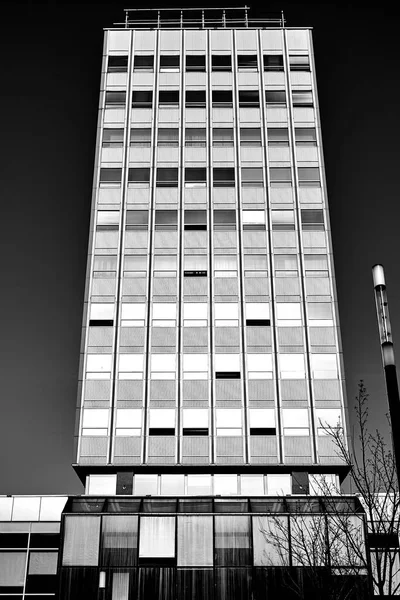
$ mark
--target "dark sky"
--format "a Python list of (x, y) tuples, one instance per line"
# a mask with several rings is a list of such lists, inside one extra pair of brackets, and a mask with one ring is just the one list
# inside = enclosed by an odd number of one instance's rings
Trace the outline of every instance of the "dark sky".
[[(84, 286), (101, 61), (103, 29), (123, 19), (123, 4), (17, 4), (2, 8), (1, 55), (1, 190), (2, 224), (1, 347), (0, 494), (21, 494), (78, 493), (83, 490), (71, 466)], [(338, 292), (349, 402), (352, 406), (359, 378), (363, 378), (370, 392), (371, 426), (384, 427), (387, 408), (371, 278), (371, 266), (379, 261), (385, 265), (394, 337), (400, 344), (399, 215), (398, 173), (400, 164), (397, 142), (400, 136), (398, 31), (393, 14), (359, 9), (357, 4), (268, 4), (268, 12), (284, 10), (288, 26), (313, 26), (314, 42)], [(262, 14), (253, 3), (253, 17)]]

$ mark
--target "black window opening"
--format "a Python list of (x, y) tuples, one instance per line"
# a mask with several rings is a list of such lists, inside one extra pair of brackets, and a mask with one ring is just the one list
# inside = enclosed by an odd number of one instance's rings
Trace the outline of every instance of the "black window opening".
[(227, 209), (225, 210), (213, 210), (214, 231), (236, 231), (236, 211)]
[(240, 90), (239, 93), (239, 107), (243, 108), (250, 107), (259, 107), (259, 94), (258, 90)]
[(238, 69), (241, 70), (249, 70), (256, 71), (258, 66), (257, 55), (238, 55), (237, 59), (238, 63)]
[(216, 372), (215, 374), (215, 378), (218, 379), (239, 379), (242, 377), (241, 376), (240, 372), (233, 372), (235, 371), (229, 372), (222, 371), (220, 372)]
[(206, 72), (206, 59), (205, 55), (186, 55), (186, 72)]
[(134, 72), (136, 70), (153, 71), (154, 67), (154, 56), (152, 55), (136, 55), (134, 58), (133, 68)]
[(270, 327), (271, 323), (270, 319), (246, 319), (246, 326), (251, 327)]
[(173, 428), (149, 428), (149, 436), (174, 436), (175, 434), (175, 429)]
[(159, 128), (158, 130), (157, 145), (160, 147), (179, 147), (179, 128)]
[(184, 210), (184, 231), (207, 231), (207, 210)]
[(316, 129), (313, 127), (305, 127), (303, 128), (295, 128), (295, 137), (296, 145), (303, 146), (317, 146)]
[(302, 71), (309, 72), (310, 70), (310, 60), (309, 56), (305, 54), (306, 55), (291, 55), (289, 56), (289, 60), (290, 70), (293, 71)]
[(105, 96), (105, 106), (108, 107), (114, 106), (125, 107), (126, 99), (126, 92), (123, 91), (119, 92), (114, 92), (106, 91)]
[(308, 230), (321, 231), (325, 230), (324, 223), (324, 217), (322, 209), (302, 209), (301, 212), (302, 229), (306, 231)]
[(159, 106), (178, 106), (179, 104), (179, 90), (160, 90), (159, 93)]
[(151, 128), (133, 128), (130, 132), (130, 147), (151, 147)]
[(113, 327), (114, 321), (112, 320), (106, 319), (100, 320), (102, 319), (91, 319), (89, 322), (89, 326), (92, 327)]
[(180, 64), (180, 56), (178, 55), (161, 55), (160, 58), (160, 71), (166, 71), (179, 72)]
[(284, 71), (284, 68), (283, 55), (264, 55), (263, 58), (264, 67), (264, 71), (271, 71), (280, 72)]
[(20, 533), (0, 533), (0, 548), (15, 548), (26, 549), (28, 546), (28, 534)]
[(120, 184), (121, 183), (122, 173), (122, 168), (101, 168), (100, 171), (100, 183), (116, 183)]
[(261, 128), (240, 128), (240, 145), (248, 147), (261, 147), (262, 143), (261, 136)]
[(126, 230), (148, 230), (149, 214), (148, 210), (127, 210), (126, 215)]
[(163, 231), (176, 231), (178, 222), (178, 215), (177, 210), (155, 210), (155, 230), (158, 231), (162, 230)]
[(206, 147), (206, 128), (185, 128), (185, 147)]
[(234, 168), (213, 168), (213, 187), (235, 187), (235, 177)]
[(283, 128), (267, 128), (267, 134), (268, 146), (272, 147), (276, 147), (289, 146), (289, 133), (287, 128), (281, 127)]
[(368, 534), (368, 544), (369, 548), (379, 548), (383, 549), (394, 548), (400, 548), (399, 537), (395, 530), (394, 532), (380, 533), (372, 533)]
[(214, 90), (212, 93), (212, 101), (213, 107), (231, 107), (233, 101), (232, 90)]
[(156, 187), (178, 187), (178, 168), (164, 168), (158, 167), (156, 173)]
[(292, 96), (293, 106), (300, 107), (313, 107), (313, 99), (312, 90), (304, 90), (306, 91), (298, 90), (292, 90)]
[(102, 145), (103, 148), (108, 148), (123, 147), (124, 139), (124, 132), (123, 128), (115, 129), (108, 128), (103, 130), (103, 134)]
[(206, 108), (206, 94), (205, 90), (191, 90), (186, 92), (186, 97), (185, 95), (186, 103), (186, 107), (199, 108)]
[(149, 185), (150, 181), (150, 168), (129, 168), (128, 173), (128, 183), (139, 184), (145, 184)]
[(206, 168), (196, 168), (187, 167), (185, 170), (185, 187), (206, 187), (207, 176), (206, 173)]
[(212, 55), (212, 71), (232, 71), (232, 62), (231, 55)]
[(208, 436), (209, 432), (208, 428), (183, 428), (183, 436), (191, 436), (195, 437)]
[(241, 183), (242, 187), (263, 187), (263, 167), (241, 167)]
[(233, 128), (213, 128), (213, 147), (234, 147), (234, 132)]
[(151, 90), (147, 91), (148, 90), (140, 90), (136, 91), (133, 91), (132, 96), (132, 108), (152, 108), (152, 98), (153, 98)]
[(265, 92), (266, 104), (271, 105), (286, 106), (286, 92), (283, 90), (268, 90)]
[(110, 73), (120, 73), (127, 72), (128, 68), (128, 55), (124, 56), (108, 56), (108, 62), (107, 71)]
[(276, 436), (276, 428), (250, 428), (250, 435), (253, 436)]

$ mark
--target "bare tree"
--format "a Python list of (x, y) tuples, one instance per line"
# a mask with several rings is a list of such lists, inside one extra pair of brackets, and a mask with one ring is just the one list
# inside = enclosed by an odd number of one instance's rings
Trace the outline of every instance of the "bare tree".
[[(354, 443), (355, 437), (348, 448), (341, 423), (334, 427), (321, 422), (321, 426), (333, 441), (337, 455), (350, 469), (349, 475), (352, 489), (357, 495), (367, 516), (367, 530), (371, 548), (369, 553), (364, 516), (358, 513), (352, 496), (341, 495), (329, 479), (315, 476), (314, 489), (321, 498), (309, 497), (309, 502), (322, 502), (322, 508), (306, 507), (304, 498), (299, 498), (296, 504), (290, 502), (288, 517), (273, 516), (260, 523), (266, 551), (272, 562), (285, 568), (285, 584), (300, 598), (306, 597), (304, 590), (304, 583), (294, 567), (300, 567), (306, 575), (318, 597), (335, 600), (349, 600), (353, 598), (363, 598), (368, 591), (365, 585), (367, 574), (371, 574), (375, 595), (381, 596), (400, 594), (399, 528), (400, 502), (393, 454), (378, 430), (372, 434), (368, 428), (368, 395), (362, 380), (359, 384), (355, 407), (358, 445)], [(356, 589), (357, 583), (361, 584), (360, 590)]]

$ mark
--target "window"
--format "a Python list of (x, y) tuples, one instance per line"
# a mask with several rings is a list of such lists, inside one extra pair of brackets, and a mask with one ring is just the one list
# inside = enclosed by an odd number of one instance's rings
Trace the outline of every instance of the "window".
[(328, 277), (329, 272), (328, 269), (328, 259), (327, 255), (304, 255), (304, 264), (305, 272), (306, 276), (313, 277)]
[(184, 231), (207, 231), (207, 210), (184, 210)]
[(292, 90), (292, 96), (293, 106), (302, 107), (313, 107), (313, 101), (312, 90)]
[(206, 173), (206, 168), (199, 168), (185, 167), (185, 187), (197, 188), (200, 187), (206, 187), (206, 182), (207, 178)]
[(179, 90), (160, 90), (159, 93), (159, 106), (178, 106), (179, 104)]
[(270, 181), (271, 187), (276, 187), (291, 186), (292, 182), (292, 175), (290, 167), (270, 167), (269, 172)]
[(228, 496), (233, 495), (238, 495), (238, 478), (236, 474), (230, 475), (224, 475), (214, 474), (214, 495)]
[(125, 107), (126, 99), (126, 92), (122, 91), (115, 92), (107, 91), (106, 90), (105, 97), (105, 104), (106, 108), (113, 106)]
[(189, 108), (191, 107), (196, 108), (206, 108), (206, 94), (205, 90), (190, 90), (186, 92), (186, 107)]
[[(208, 422), (209, 418), (207, 409), (183, 409), (183, 436), (208, 436)], [(193, 355), (192, 359), (195, 360), (197, 355)], [(207, 355), (204, 356), (208, 359)]]
[(112, 359), (111, 355), (105, 354), (87, 354), (86, 369), (86, 379), (109, 379), (111, 373)]
[(247, 359), (248, 379), (255, 379), (259, 380), (272, 379), (273, 377), (272, 354), (255, 354), (249, 353), (247, 355)]
[(310, 495), (322, 496), (333, 495), (340, 495), (340, 487), (337, 482), (337, 474), (328, 474), (309, 474)]
[(324, 231), (324, 215), (322, 209), (302, 209), (301, 212), (302, 229), (306, 231), (312, 230), (315, 231)]
[(132, 128), (130, 134), (130, 147), (151, 147), (151, 128)]
[(145, 322), (146, 309), (146, 305), (142, 303), (121, 303), (121, 325), (124, 326), (140, 327), (144, 326)]
[(286, 92), (283, 90), (266, 90), (265, 94), (266, 100), (267, 105), (271, 105), (286, 106)]
[(126, 230), (148, 230), (148, 222), (149, 214), (148, 210), (127, 210), (126, 215)]
[(301, 326), (302, 323), (301, 318), (301, 307), (300, 303), (286, 303), (278, 302), (276, 305), (277, 325), (282, 327), (283, 326)]
[(246, 516), (218, 515), (215, 518), (215, 562), (216, 566), (242, 566), (251, 564), (250, 539), (250, 517)]
[(239, 307), (237, 303), (218, 303), (220, 302), (214, 304), (214, 309), (215, 327), (239, 327)]
[(213, 187), (235, 187), (235, 177), (234, 168), (213, 168)]
[(183, 303), (183, 325), (187, 327), (198, 327), (207, 326), (208, 322), (208, 307), (207, 303)]
[(103, 148), (123, 147), (124, 137), (124, 129), (103, 129), (103, 135), (102, 144)]
[(268, 277), (267, 256), (265, 255), (254, 255), (244, 254), (244, 265), (245, 277)]
[[(57, 568), (58, 552), (34, 552), (30, 551), (29, 560), (28, 575), (57, 575)], [(31, 545), (32, 548), (32, 542)], [(29, 586), (29, 580), (28, 583)]]
[(178, 128), (159, 128), (158, 130), (157, 145), (160, 147), (179, 147), (179, 132)]
[(158, 475), (149, 474), (151, 475), (143, 474), (135, 474), (134, 479), (134, 493), (138, 496), (157, 495), (158, 491)]
[(246, 317), (246, 326), (270, 326), (269, 303), (264, 303), (259, 302), (257, 303), (245, 303)]
[(170, 354), (152, 354), (151, 357), (151, 378), (164, 380), (169, 379), (175, 379), (176, 375), (176, 355)]
[(292, 490), (291, 481), (291, 476), (287, 474), (281, 475), (267, 475), (267, 485), (268, 495), (290, 495)]
[(206, 59), (205, 55), (186, 55), (186, 72), (206, 72)]
[(272, 230), (275, 231), (290, 231), (295, 229), (294, 214), (294, 210), (271, 210)]
[(312, 375), (314, 379), (338, 379), (338, 371), (337, 358), (336, 354), (311, 354), (311, 365)]
[(141, 90), (135, 91), (135, 89), (132, 93), (132, 108), (152, 108), (152, 90)]
[(282, 72), (284, 69), (283, 55), (269, 55), (263, 54), (264, 71), (269, 71)]
[(240, 494), (246, 496), (257, 496), (264, 495), (264, 479), (263, 475), (240, 475)]
[(237, 259), (236, 255), (214, 255), (214, 277), (224, 277), (226, 278), (231, 277), (237, 277)]
[(299, 187), (321, 187), (320, 175), (320, 171), (318, 167), (298, 167), (298, 171)]
[[(7, 591), (7, 588), (16, 588), (12, 591), (22, 593), (25, 580), (25, 572), (27, 553), (25, 552), (8, 552), (0, 551), (0, 589)], [(16, 600), (23, 597), (22, 596), (15, 596)]]
[(100, 516), (66, 516), (64, 523), (64, 541), (62, 562), (63, 566), (98, 566), (99, 552), (100, 526)]
[(134, 58), (133, 70), (136, 71), (136, 70), (149, 71), (153, 71), (154, 63), (154, 56), (152, 55), (135, 55)]
[(93, 277), (97, 278), (108, 277), (115, 277), (116, 273), (117, 265), (117, 256), (113, 255), (96, 255), (94, 258), (93, 273)]
[(156, 173), (156, 187), (178, 187), (178, 168), (164, 168), (158, 167)]
[(97, 231), (110, 230), (119, 230), (120, 211), (109, 211), (99, 210), (97, 213), (97, 222), (96, 229)]
[(180, 62), (180, 55), (160, 55), (160, 72), (179, 72)]
[(128, 173), (128, 184), (143, 184), (150, 185), (150, 168), (129, 168)]
[(310, 60), (309, 55), (305, 54), (303, 55), (291, 55), (289, 56), (289, 60), (290, 70), (293, 71), (310, 71)]
[(305, 360), (303, 354), (279, 354), (278, 359), (279, 359), (280, 373), (281, 379), (305, 379)]
[(215, 370), (215, 379), (240, 379), (241, 365), (241, 356), (238, 354), (216, 354), (214, 358)]
[(177, 255), (154, 255), (154, 277), (177, 277)]
[[(257, 516), (253, 517), (253, 539), (254, 565), (257, 567), (283, 567), (289, 565), (289, 543), (288, 520), (286, 516)], [(285, 495), (281, 492), (278, 494), (273, 493), (270, 495)]]
[[(149, 435), (175, 435), (175, 409), (150, 409), (149, 414)], [(153, 363), (158, 365), (161, 361), (157, 359), (158, 360)], [(158, 355), (152, 355), (152, 362), (156, 357)], [(169, 357), (175, 359), (175, 356), (169, 355)], [(172, 360), (168, 361), (172, 364)], [(162, 357), (167, 355), (161, 355)]]
[(143, 378), (144, 360), (144, 356), (141, 354), (120, 354), (119, 359), (119, 380), (140, 380)]
[(329, 432), (332, 429), (342, 428), (343, 423), (340, 409), (316, 409), (316, 424), (318, 428), (318, 435), (328, 435), (327, 428)]
[(162, 230), (167, 231), (173, 230), (173, 231), (177, 230), (178, 214), (177, 210), (155, 210), (155, 230), (158, 231)]
[(206, 254), (198, 255), (184, 255), (184, 277), (206, 277), (207, 275), (208, 256)]
[(263, 187), (263, 167), (241, 167), (241, 181), (242, 187)]
[(108, 59), (108, 69), (107, 69), (109, 73), (120, 73), (127, 72), (128, 66), (128, 56), (109, 56)]
[(212, 90), (212, 101), (213, 107), (232, 107), (232, 90)]
[[(124, 259), (123, 272), (124, 277), (147, 277), (147, 255), (125, 255)], [(128, 225), (127, 228), (128, 230), (131, 226), (133, 230), (139, 230), (142, 228)]]
[(259, 107), (259, 94), (258, 90), (239, 90), (239, 107), (245, 108), (250, 107)]
[(104, 515), (102, 519), (102, 541), (101, 564), (105, 567), (117, 567), (137, 564), (138, 521), (138, 515)]
[(236, 436), (240, 436), (242, 432), (242, 413), (241, 409), (216, 409), (216, 418), (217, 436), (223, 436), (227, 437)]
[(90, 326), (96, 325), (100, 325), (104, 326), (113, 324), (114, 314), (114, 303), (106, 304), (101, 303), (97, 304), (92, 303), (90, 306), (90, 320), (89, 322)]
[(275, 409), (249, 409), (250, 435), (268, 436), (272, 435), (276, 435), (275, 416)]
[(107, 435), (108, 429), (109, 417), (109, 413), (108, 409), (83, 409), (82, 430), (82, 435), (97, 436)]
[(147, 516), (145, 517), (140, 517), (139, 557), (139, 559), (154, 558), (175, 558), (175, 517), (153, 517)]
[(307, 304), (308, 308), (308, 312), (309, 326), (333, 326), (333, 322), (332, 305), (330, 302), (311, 302)]
[(261, 147), (262, 143), (261, 138), (261, 130), (258, 128), (240, 128), (240, 145), (247, 147)]
[(316, 133), (316, 129), (311, 127), (307, 127), (303, 128), (295, 128), (295, 140), (297, 145), (302, 146), (316, 146), (317, 144)]
[(187, 474), (187, 495), (211, 495), (212, 482), (211, 475), (195, 475)]
[(184, 483), (185, 483), (184, 479), (185, 475), (161, 475), (161, 495), (184, 495)]
[(308, 409), (297, 409), (289, 408), (287, 409), (282, 409), (283, 425), (283, 431), (285, 436), (309, 436), (309, 420)]
[(231, 56), (229, 55), (212, 55), (212, 71), (232, 71)]
[(236, 231), (236, 210), (213, 210), (214, 231)]
[(242, 210), (242, 216), (243, 230), (246, 231), (254, 230), (261, 231), (265, 231), (265, 212), (262, 210)]
[(206, 128), (185, 128), (185, 147), (206, 147)]
[(87, 494), (93, 496), (112, 495), (112, 496), (116, 494), (117, 475), (89, 475), (87, 478)]
[(294, 254), (290, 255), (278, 254), (274, 254), (275, 272), (275, 276), (280, 277), (294, 277), (298, 276), (298, 271), (297, 256)]
[(206, 567), (213, 567), (213, 516), (197, 515), (195, 516), (178, 516), (178, 550), (177, 555), (178, 561), (178, 567), (197, 567), (201, 566)]
[(122, 168), (100, 168), (100, 184), (120, 184), (122, 176)]
[(232, 128), (213, 128), (213, 147), (233, 147), (234, 143), (234, 133)]
[(208, 376), (208, 354), (183, 354), (183, 380), (207, 380)]
[(257, 55), (238, 55), (237, 57), (238, 65), (238, 69), (241, 70), (248, 70), (257, 71)]
[(267, 128), (268, 147), (280, 147), (285, 146), (283, 147), (289, 146), (289, 137), (287, 128)]
[(176, 303), (153, 303), (153, 315), (152, 326), (159, 327), (176, 327)]

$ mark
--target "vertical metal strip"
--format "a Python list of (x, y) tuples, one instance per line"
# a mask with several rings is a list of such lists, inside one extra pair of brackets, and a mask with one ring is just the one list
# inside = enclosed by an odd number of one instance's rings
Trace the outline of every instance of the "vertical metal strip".
[(298, 180), (297, 163), (295, 147), (295, 134), (291, 84), (290, 77), (290, 66), (287, 39), (287, 29), (283, 28), (284, 52), (284, 64), (288, 97), (289, 125), (289, 135), (292, 154), (294, 182), (294, 188), (293, 186), (297, 227), (297, 236), (299, 251), (300, 280), (302, 296), (301, 306), (304, 323), (303, 327), (304, 331), (306, 360), (308, 375), (308, 385), (310, 401), (310, 422), (312, 433), (311, 443), (312, 447), (313, 462), (317, 464), (316, 430), (315, 426), (311, 363), (310, 358), (310, 346), (305, 309), (306, 303), (305, 275), (304, 262), (304, 251), (301, 232), (301, 217), (299, 195), (298, 191), (299, 185)]
[(281, 414), (281, 405), (279, 379), (278, 349), (276, 323), (275, 298), (275, 288), (273, 262), (273, 249), (271, 210), (269, 190), (269, 169), (268, 146), (267, 129), (268, 125), (265, 102), (265, 94), (266, 90), (264, 77), (263, 48), (262, 44), (261, 31), (258, 29), (259, 57), (258, 55), (261, 86), (261, 95), (260, 102), (262, 114), (262, 126), (266, 183), (265, 187), (266, 195), (266, 213), (267, 221), (266, 233), (268, 240), (268, 258), (270, 274), (270, 292), (271, 296), (270, 300), (271, 314), (271, 337), (273, 344), (272, 353), (275, 369), (275, 388), (276, 396), (275, 411), (277, 418), (277, 438), (278, 460), (282, 464), (284, 460), (283, 443), (283, 432)]
[(243, 404), (242, 402), (243, 420), (243, 431), (242, 435), (244, 450), (244, 460), (245, 464), (249, 464), (249, 433), (247, 409), (247, 391), (246, 386), (247, 378), (246, 374), (245, 339), (245, 317), (244, 304), (243, 281), (243, 255), (242, 232), (241, 203), (241, 172), (240, 149), (240, 126), (239, 121), (240, 117), (239, 96), (237, 76), (238, 72), (238, 63), (236, 53), (236, 31), (232, 29), (232, 52), (233, 62), (232, 66), (233, 76), (233, 100), (234, 120), (236, 160), (237, 220), (238, 263), (239, 302), (241, 321), (240, 333), (241, 341), (242, 382)]

